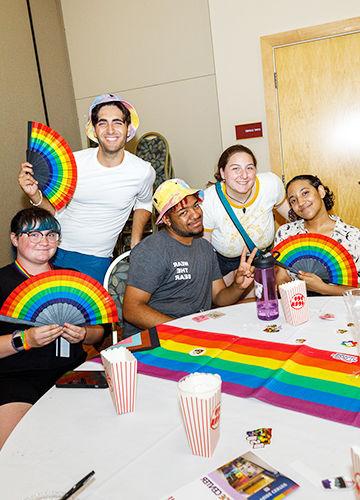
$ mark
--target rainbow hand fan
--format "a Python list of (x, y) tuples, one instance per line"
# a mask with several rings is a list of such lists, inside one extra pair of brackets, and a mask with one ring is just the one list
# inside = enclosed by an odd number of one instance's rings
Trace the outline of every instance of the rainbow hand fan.
[(309, 233), (291, 236), (274, 247), (273, 253), (278, 252), (279, 256), (277, 260), (292, 270), (310, 272), (315, 274), (325, 281), (335, 284), (356, 287), (358, 286), (358, 279), (357, 270), (353, 259), (350, 253), (337, 241), (325, 235), (314, 233)]
[(71, 199), (75, 190), (77, 179), (76, 161), (70, 148), (66, 141), (55, 131), (49, 127), (38, 122), (28, 122), (28, 138), (27, 161), (33, 165), (34, 177), (38, 182), (39, 187), (42, 192), (52, 204), (57, 211), (63, 208)]
[(99, 282), (85, 274), (69, 270), (53, 270), (31, 277), (15, 288), (6, 300), (0, 310), (0, 320), (36, 326), (52, 324), (62, 325), (66, 322), (76, 325), (94, 325), (115, 322), (119, 321), (115, 302)]

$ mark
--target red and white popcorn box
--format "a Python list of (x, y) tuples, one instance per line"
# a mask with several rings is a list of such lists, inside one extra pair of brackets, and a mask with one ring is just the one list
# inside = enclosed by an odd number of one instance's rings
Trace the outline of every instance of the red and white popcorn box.
[(116, 411), (118, 415), (135, 411), (136, 388), (137, 376), (137, 361), (133, 354), (125, 348), (121, 346), (112, 346), (105, 350), (101, 351), (101, 356), (110, 392)]
[(204, 457), (208, 457), (212, 456), (220, 436), (220, 418), (221, 396), (221, 378), (218, 374), (202, 373), (193, 373), (181, 379), (178, 384), (178, 391), (180, 407), (187, 437), (191, 450), (194, 455), (199, 455)]
[(353, 470), (353, 477), (355, 493), (357, 499), (360, 500), (360, 447), (358, 446), (353, 446), (351, 449), (352, 466)]
[(290, 282), (280, 285), (279, 286), (280, 297), (285, 319), (288, 323), (294, 326), (301, 324), (309, 320), (309, 313), (307, 293), (305, 281), (299, 280), (294, 280)]
[(343, 296), (347, 310), (350, 322), (353, 323), (350, 332), (357, 347), (357, 354), (360, 358), (360, 289), (360, 288), (347, 290), (343, 292)]

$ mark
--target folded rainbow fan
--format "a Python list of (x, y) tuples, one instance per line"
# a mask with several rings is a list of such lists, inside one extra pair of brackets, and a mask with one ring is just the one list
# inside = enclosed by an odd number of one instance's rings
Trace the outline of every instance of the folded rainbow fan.
[(76, 325), (92, 325), (117, 322), (118, 316), (115, 302), (99, 282), (85, 274), (76, 271), (66, 270), (53, 270), (31, 277), (15, 288), (6, 300), (0, 310), (0, 320), (36, 326), (52, 324), (62, 325), (67, 322)]
[(358, 286), (358, 279), (357, 270), (353, 259), (350, 253), (337, 241), (325, 235), (314, 233), (308, 233), (291, 236), (274, 247), (273, 253), (278, 252), (277, 260), (282, 264), (291, 270), (310, 272), (315, 274), (325, 281), (335, 284), (356, 287)]
[(28, 162), (32, 164), (34, 173), (34, 177), (38, 182), (39, 187), (42, 192), (52, 204), (56, 210), (59, 210), (69, 203), (74, 193), (77, 180), (77, 173), (76, 162), (72, 152), (68, 144), (56, 131), (45, 125), (34, 121), (28, 122), (28, 147), (26, 157)]

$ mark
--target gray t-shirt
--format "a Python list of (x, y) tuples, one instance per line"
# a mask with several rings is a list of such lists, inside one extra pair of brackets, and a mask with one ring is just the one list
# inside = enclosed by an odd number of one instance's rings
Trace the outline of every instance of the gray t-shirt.
[[(194, 238), (191, 245), (185, 245), (170, 236), (166, 230), (162, 230), (146, 238), (137, 245), (131, 252), (129, 274), (127, 284), (152, 294), (148, 306), (167, 315), (177, 318), (211, 308), (212, 286), (213, 281), (222, 278), (214, 249), (209, 242), (202, 238)], [(140, 329), (125, 322), (124, 336), (129, 336)]]

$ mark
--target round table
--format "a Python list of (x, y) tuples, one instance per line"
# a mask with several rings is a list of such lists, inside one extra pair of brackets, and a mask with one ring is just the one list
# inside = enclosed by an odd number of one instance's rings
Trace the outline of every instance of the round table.
[[(125, 498), (150, 500), (169, 497), (175, 490), (251, 449), (245, 438), (246, 430), (270, 426), (273, 430), (272, 444), (253, 452), (270, 465), (301, 485), (291, 496), (295, 499), (328, 498), (329, 492), (322, 490), (320, 479), (351, 475), (350, 446), (360, 444), (360, 433), (358, 428), (337, 423), (273, 406), (251, 398), (245, 399), (223, 394), (222, 399), (220, 441), (212, 457), (208, 459), (191, 455), (186, 439), (177, 402), (177, 383), (139, 374), (136, 412), (117, 416), (107, 389), (63, 389), (53, 388), (38, 401), (17, 426), (0, 452), (0, 473), (1, 497), (5, 500), (23, 500), (45, 491), (66, 491), (91, 470), (95, 469), (95, 477), (81, 490), (76, 498), (103, 500)], [(310, 322), (295, 328), (285, 323), (281, 313), (279, 319), (271, 322), (282, 325), (281, 335), (290, 341), (302, 337), (314, 347), (350, 352), (344, 346), (341, 350), (340, 335), (335, 332), (346, 324), (345, 307), (341, 298), (318, 297), (310, 299)], [(255, 303), (246, 303), (219, 309), (225, 316), (198, 323), (192, 319), (195, 315), (173, 321), (171, 325), (210, 331), (218, 331), (265, 338), (263, 330), (267, 324), (256, 319)], [(351, 499), (355, 494), (347, 489), (336, 493), (336, 499)], [(318, 317), (324, 313), (335, 313), (335, 319), (329, 322)], [(89, 363), (96, 369), (100, 365)]]

